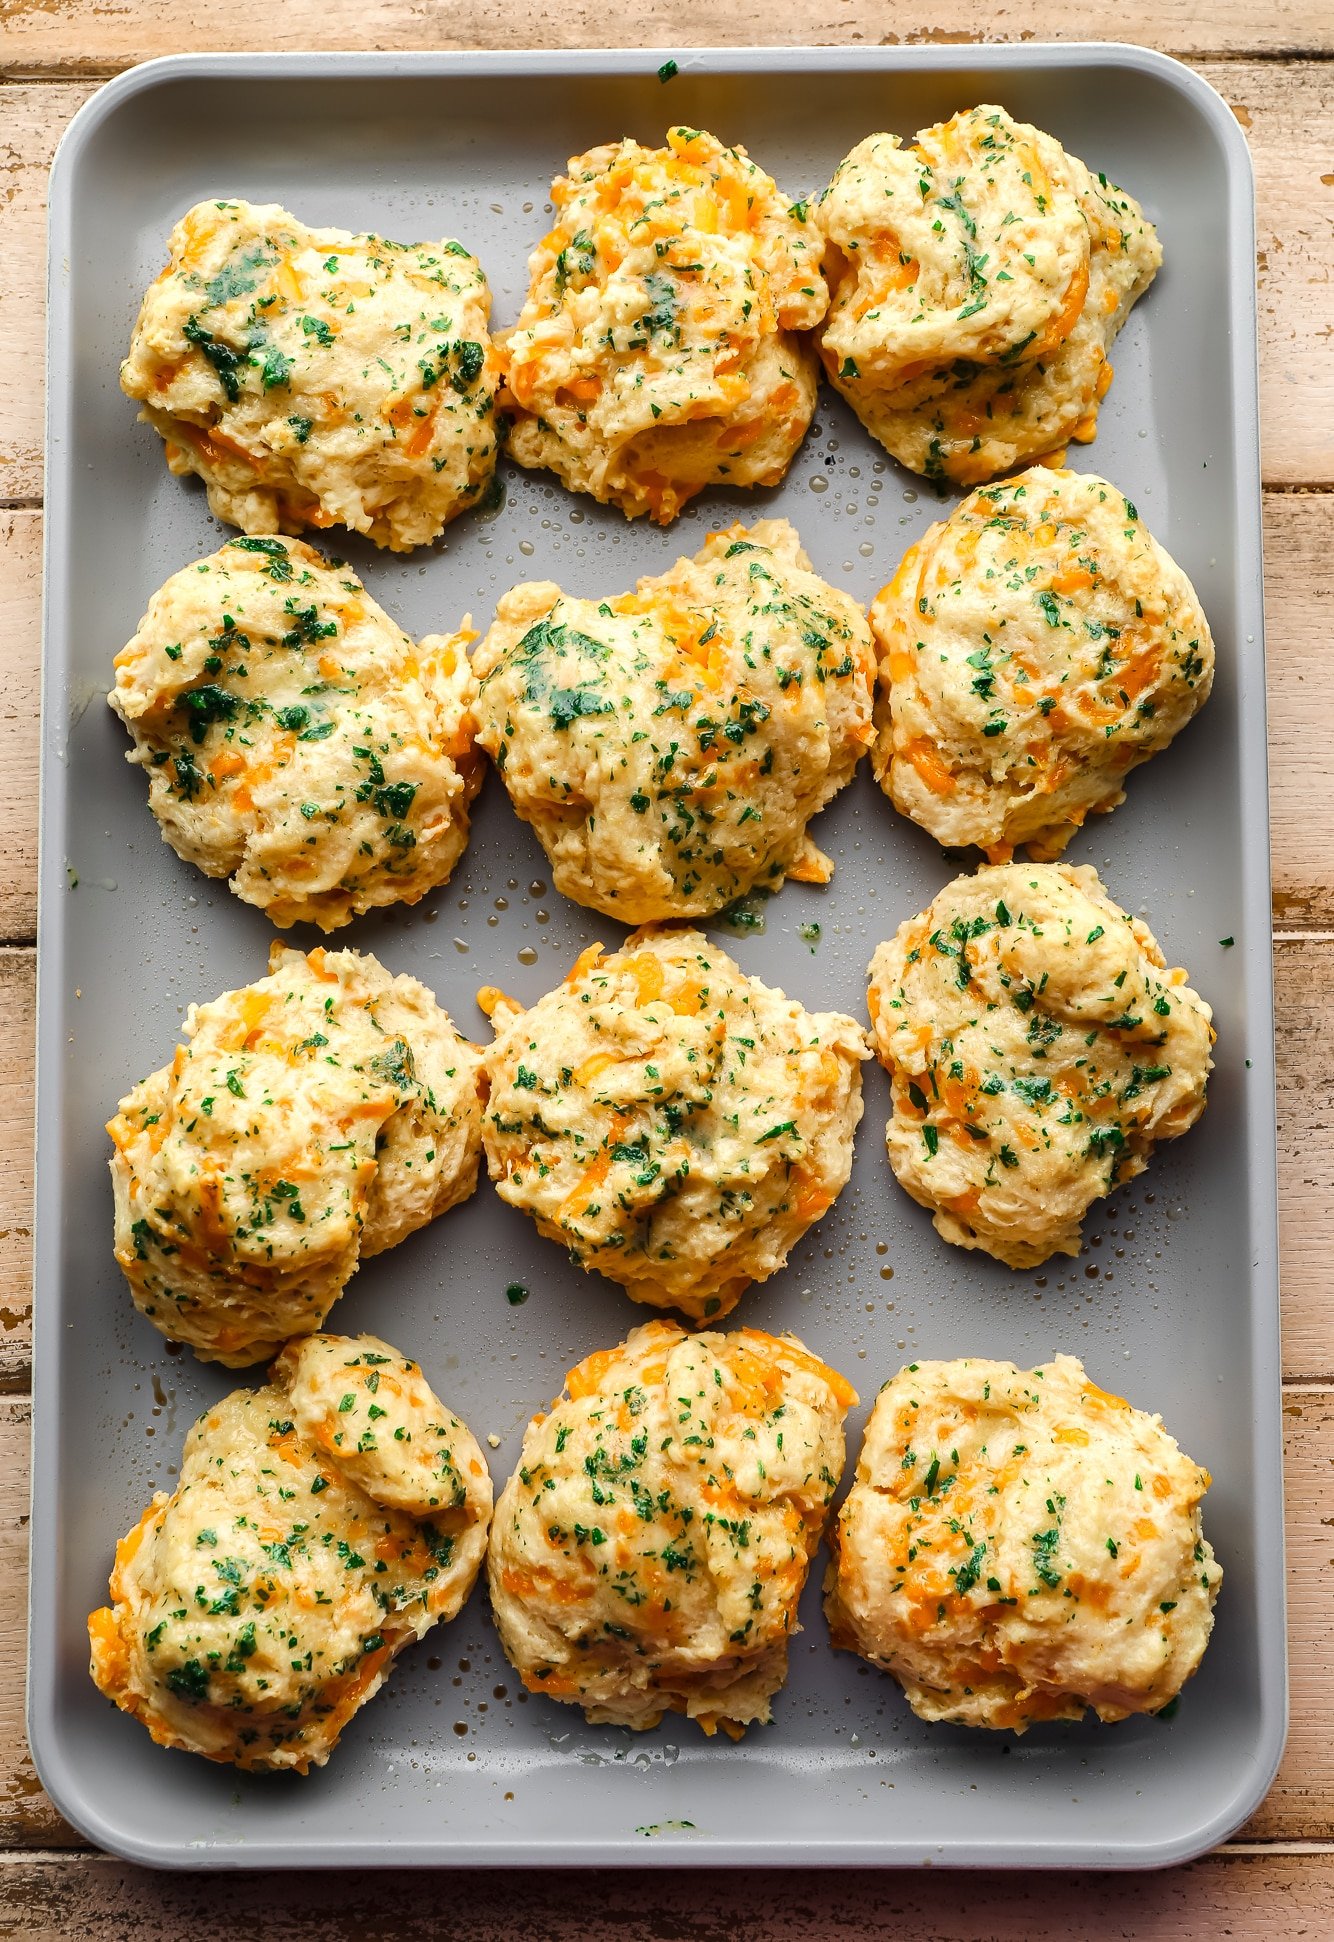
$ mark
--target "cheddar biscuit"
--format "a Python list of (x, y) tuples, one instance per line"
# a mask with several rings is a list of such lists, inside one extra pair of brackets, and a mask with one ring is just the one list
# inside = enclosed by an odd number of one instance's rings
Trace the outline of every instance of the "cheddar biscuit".
[(932, 1213), (937, 1232), (958, 1246), (980, 1249), (1014, 1268), (1035, 1267), (1055, 1253), (1078, 1254), (1082, 1219), (1092, 1203), (1145, 1170), (1156, 1144), (1184, 1133), (1203, 1113), (1213, 1038), (1210, 1007), (1187, 984), (1185, 970), (1169, 970), (1148, 927), (1115, 905), (1090, 867), (1014, 864), (984, 867), (947, 885), (924, 913), (905, 922), (872, 959), (868, 997), (876, 1051), (892, 1080), (892, 1112), (886, 1133), (890, 1165), (903, 1188)]
[(315, 1335), (287, 1345), (260, 1389), (238, 1390), (204, 1412), (187, 1437), (179, 1481), (170, 1496), (160, 1492), (117, 1550), (108, 1605), (90, 1614), (91, 1675), (102, 1692), (146, 1727), (156, 1742), (250, 1770), (324, 1766), (349, 1719), (379, 1690), (400, 1651), (461, 1608), (481, 1568), (493, 1504), (485, 1458), (469, 1430), (440, 1403), (416, 1364), (374, 1336)]
[(1058, 1355), (1037, 1370), (985, 1360), (927, 1361), (902, 1369), (880, 1392), (868, 1424), (854, 1483), (830, 1536), (834, 1560), (826, 1576), (826, 1610), (833, 1640), (894, 1675), (914, 1712), (925, 1720), (1022, 1732), (1038, 1721), (1079, 1719), (1089, 1707), (1106, 1723), (1163, 1709), (1195, 1672), (1208, 1642), (1222, 1573), (1202, 1530), (1200, 1503), (1211, 1481), (1153, 1416), (1096, 1386), (1073, 1357)]
[(581, 1706), (590, 1722), (650, 1729), (669, 1712), (685, 1714), (711, 1735), (720, 1727), (736, 1739), (747, 1725), (770, 1720), (772, 1698), (783, 1686), (799, 1598), (844, 1464), (843, 1418), (856, 1392), (794, 1339), (749, 1330), (693, 1335), (656, 1320), (571, 1370), (563, 1397), (529, 1424), (519, 1466), (500, 1496), (487, 1559), (492, 1608), (503, 1647), (529, 1691)]
[(498, 336), (505, 371), (510, 453), (523, 467), (552, 469), (569, 489), (665, 524), (708, 485), (771, 486), (779, 483), (804, 436), (815, 406), (818, 366), (802, 337), (824, 314), (828, 294), (820, 269), (824, 241), (807, 221), (806, 204), (788, 205), (772, 181), (739, 147), (726, 147), (709, 133), (679, 127), (668, 130), (666, 147), (651, 150), (627, 138), (573, 158), (551, 189), (556, 224), (530, 257), (530, 290), (516, 326)]
[(480, 1155), (479, 1050), (460, 1036), (425, 986), (406, 976), (392, 977), (371, 955), (317, 949), (306, 955), (275, 944), (267, 978), (190, 1009), (174, 1060), (130, 1091), (111, 1122), (116, 1254), (138, 1308), (163, 1334), (189, 1344), (202, 1359), (240, 1368), (272, 1355), (285, 1341), (318, 1330), (360, 1260), (395, 1245), (474, 1192)]
[(506, 595), (473, 663), (480, 682), (478, 739), (495, 760), (517, 811), (537, 831), (562, 894), (626, 922), (710, 915), (752, 889), (776, 890), (788, 873), (824, 881), (833, 871), (807, 835), (807, 822), (848, 782), (871, 735), (871, 637), (857, 603), (814, 575), (795, 530), (783, 520), (711, 534), (699, 554), (609, 600), (577, 599), (549, 582), (520, 586)]
[(1214, 671), (1213, 638), (1189, 579), (1143, 526), (1133, 503), (1098, 476), (1035, 467), (1008, 481), (980, 488), (911, 547), (871, 611), (880, 658), (876, 774), (893, 803), (946, 846), (977, 845), (998, 862), (1023, 843), (1035, 858), (1053, 859), (1089, 814), (1108, 811), (1124, 800), (1125, 774), (1166, 746), (1209, 697)]
[(829, 310), (818, 341), (827, 373), (870, 432), (901, 462), (929, 478), (970, 486), (1095, 435), (1098, 408), (1111, 380), (1110, 345), (1162, 262), (1157, 234), (1135, 200), (1062, 149), (1053, 138), (984, 104), (924, 131), (907, 150), (895, 135), (873, 134), (851, 151), (822, 197), (814, 217), (828, 243)]
[(214, 516), (253, 535), (341, 525), (397, 552), (427, 544), (481, 495), (494, 474), (497, 445), (495, 397), (499, 368), (489, 335), (490, 292), (477, 260), (457, 241), (400, 244), (376, 235), (307, 227), (280, 207), (232, 200), (199, 203), (171, 231), (168, 265), (145, 295), (121, 372), (122, 389), (142, 406), (141, 418), (162, 434), (171, 471), (202, 478)]
[(814, 1013), (741, 971), (730, 957), (696, 930), (650, 927), (609, 957), (596, 945), (581, 956), (564, 983), (526, 1010), (495, 992), (483, 993), (497, 1037), (484, 1058), (489, 1096), (482, 1130), (489, 1168), (501, 1198), (531, 1215), (542, 1233), (564, 1244), (577, 1264), (619, 1282), (636, 1301), (679, 1310), (696, 1322), (728, 1314), (751, 1281), (767, 1279), (842, 1190), (850, 1174), (853, 1134), (862, 1114), (860, 1063), (868, 1054), (862, 1029), (842, 1013)]
[(468, 630), (413, 642), (389, 619), (346, 565), (335, 565), (298, 540), (241, 537), (172, 576), (154, 596), (135, 636), (116, 658), (116, 684), (108, 699), (135, 739), (128, 758), (148, 775), (149, 799), (164, 838), (183, 859), (220, 878), (279, 927), (310, 921), (328, 932), (380, 905), (415, 902), (446, 881), (468, 842), (470, 804), (482, 777), (474, 744), (476, 687), (467, 656)]

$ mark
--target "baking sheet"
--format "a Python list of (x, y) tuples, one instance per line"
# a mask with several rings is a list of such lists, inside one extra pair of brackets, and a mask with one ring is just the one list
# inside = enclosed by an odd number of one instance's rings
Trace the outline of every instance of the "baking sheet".
[[(1183, 66), (1134, 48), (1030, 47), (674, 52), (680, 73), (660, 82), (661, 53), (181, 57), (133, 71), (102, 89), (66, 134), (52, 177), (47, 596), (43, 730), (30, 1740), (55, 1804), (91, 1839), (135, 1860), (193, 1866), (497, 1863), (1151, 1865), (1201, 1852), (1246, 1818), (1273, 1778), (1286, 1728), (1272, 1042), (1251, 173), (1244, 141), (1223, 102)], [(309, 223), (466, 240), (488, 270), (499, 325), (517, 314), (551, 179), (570, 154), (626, 131), (654, 144), (679, 120), (743, 143), (793, 198), (821, 187), (852, 142), (880, 127), (904, 134), (985, 98), (1037, 123), (1137, 195), (1162, 231), (1167, 265), (1121, 336), (1097, 442), (1071, 459), (1116, 481), (1194, 580), (1217, 637), (1218, 675), (1206, 712), (1067, 853), (1097, 868), (1214, 1006), (1220, 1043), (1204, 1122), (1086, 1221), (1086, 1252), (1023, 1274), (947, 1247), (892, 1180), (882, 1148), (888, 1084), (872, 1066), (852, 1183), (777, 1278), (746, 1295), (733, 1322), (796, 1331), (854, 1381), (865, 1400), (849, 1421), (849, 1475), (876, 1387), (917, 1356), (1082, 1357), (1096, 1380), (1161, 1413), (1186, 1450), (1215, 1474), (1205, 1522), (1226, 1573), (1213, 1642), (1174, 1719), (1035, 1728), (1021, 1741), (916, 1722), (891, 1680), (828, 1646), (815, 1565), (775, 1722), (734, 1746), (672, 1720), (645, 1736), (586, 1726), (577, 1710), (523, 1694), (497, 1646), (480, 1586), (461, 1617), (407, 1654), (320, 1775), (252, 1778), (156, 1747), (90, 1685), (85, 1614), (103, 1600), (113, 1546), (155, 1488), (171, 1488), (188, 1423), (238, 1379), (174, 1353), (134, 1311), (113, 1260), (104, 1120), (128, 1085), (170, 1056), (186, 1005), (261, 974), (271, 933), (263, 918), (177, 860), (159, 839), (121, 729), (102, 702), (114, 656), (165, 576), (223, 540), (198, 487), (175, 481), (115, 380), (136, 307), (178, 214), (205, 194), (281, 201)], [(868, 602), (942, 502), (884, 455), (828, 389), (786, 483), (771, 494), (709, 493), (664, 533), (505, 465), (506, 502), (493, 517), (464, 517), (428, 552), (400, 559), (334, 535), (374, 594), (411, 633), (487, 620), (507, 585), (538, 577), (600, 597), (664, 567), (734, 517), (790, 516), (822, 574)], [(497, 1487), (515, 1462), (526, 1417), (558, 1392), (565, 1367), (648, 1317), (612, 1286), (582, 1275), (484, 1184), (470, 1203), (358, 1273), (328, 1325), (382, 1333), (411, 1354), (480, 1438), (494, 1433)], [(486, 981), (534, 999), (590, 940), (618, 941), (618, 927), (555, 896), (544, 856), (490, 776), (455, 880), (416, 909), (361, 921), (341, 937), (430, 984), (465, 1032), (487, 1037), (473, 994)], [(828, 889), (790, 885), (768, 907), (764, 933), (726, 939), (742, 966), (814, 1004), (862, 1013), (870, 951), (960, 867), (888, 806), (865, 766), (814, 830), (839, 867)]]

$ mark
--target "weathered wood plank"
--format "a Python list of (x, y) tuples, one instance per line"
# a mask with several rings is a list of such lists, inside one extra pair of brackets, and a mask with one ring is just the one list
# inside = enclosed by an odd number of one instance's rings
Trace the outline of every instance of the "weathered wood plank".
[(5, 861), (0, 873), (0, 943), (33, 938), (36, 929), (39, 713), (41, 640), (41, 519), (35, 511), (0, 512), (0, 853)]
[(1334, 1390), (1303, 1388), (1284, 1392), (1285, 1515), (1290, 1669), (1290, 1731), (1284, 1757), (1271, 1792), (1238, 1838), (1289, 1842), (1303, 1839), (1334, 1840), (1334, 1738), (1328, 1726), (1334, 1715), (1334, 1489)]
[[(1275, 484), (1334, 482), (1334, 361), (1328, 356), (1330, 288), (1334, 280), (1334, 186), (1327, 180), (1331, 159), (1322, 135), (1334, 114), (1334, 69), (1319, 62), (1195, 62), (1195, 66), (1232, 104), (1251, 145), (1257, 176), (1262, 405), (1265, 477)], [(75, 85), (18, 84), (0, 89), (5, 184), (0, 193), (0, 342), (7, 344), (0, 380), (0, 503), (39, 498), (42, 470), (42, 336), (46, 178), (58, 135), (92, 88)], [(25, 21), (55, 28), (80, 19), (148, 27), (163, 7), (24, 6), (23, 0), (0, 0), (0, 45), (7, 51), (20, 44)], [(273, 39), (306, 10), (290, 6), (277, 15), (266, 9), (264, 30), (254, 40), (268, 46), (301, 44)], [(854, 23), (841, 17), (820, 34), (810, 25), (806, 37), (856, 40)], [(813, 20), (814, 10), (803, 6), (788, 23)], [(239, 22), (249, 8), (230, 4), (226, 12)], [(209, 37), (207, 45), (246, 45)], [(343, 44), (317, 33), (320, 45)], [(755, 38), (736, 29), (733, 39)]]
[(1289, 1389), (1284, 1392), (1284, 1534), (1287, 1547), (1287, 1646), (1291, 1716), (1282, 1766), (1271, 1790), (1238, 1838), (1244, 1841), (1334, 1840), (1334, 1743), (1329, 1721), (1334, 1718), (1334, 1541), (1334, 1389)]
[(1328, 132), (1334, 117), (1334, 67), (1302, 63), (1300, 86), (1288, 85), (1283, 70), (1273, 64), (1204, 64), (1198, 69), (1229, 103), (1247, 135), (1255, 168), (1262, 463), (1266, 483), (1307, 484), (1328, 482), (1334, 463), (1334, 360), (1330, 355), (1334, 284), (1334, 180)]
[[(58, 85), (0, 88), (0, 344), (5, 348), (0, 363), (0, 504), (37, 500), (42, 493), (47, 180), (57, 143), (71, 117), (94, 90), (88, 86)], [(5, 0), (0, 0), (0, 48), (7, 49), (11, 27)]]
[(31, 1377), (33, 1137), (33, 1092), (35, 997), (34, 952), (0, 949), (0, 1394), (26, 1390)]
[[(1252, 1841), (1334, 1840), (1334, 1739), (1327, 1726), (1334, 1713), (1334, 1503), (1334, 1388), (1288, 1390), (1285, 1401), (1285, 1446), (1292, 1686), (1292, 1727), (1287, 1751), (1273, 1790), (1244, 1833)], [(23, 1736), (23, 1632), (26, 1597), (27, 1451), (28, 1400), (11, 1397), (0, 1402), (0, 1847), (74, 1845), (79, 1838), (63, 1823), (37, 1783)], [(16, 1932), (4, 1926), (4, 1868), (0, 1866), (0, 1936)]]
[[(277, 11), (260, 0), (199, 0), (186, 27), (171, 0), (4, 0), (0, 15), (5, 31), (4, 72), (11, 74), (105, 73), (153, 56), (177, 52), (185, 38), (199, 48), (230, 50), (328, 48), (575, 47), (614, 44), (648, 49), (786, 42), (881, 44), (1087, 39), (1090, 23), (1053, 0), (958, 1), (943, 28), (938, 11), (924, 5), (876, 6), (872, 0), (805, 0), (776, 14), (759, 0), (633, 0), (611, 21), (592, 0), (530, 8), (509, 0), (477, 14), (450, 0), (427, 10), (409, 0), (385, 0), (372, 10), (353, 0), (291, 0)], [(1316, 0), (1220, 0), (1213, 7), (1182, 0), (1128, 0), (1128, 4), (1095, 24), (1105, 38), (1144, 43), (1175, 53), (1302, 53), (1331, 47), (1331, 20)]]
[[(30, 1406), (28, 1398), (8, 1397), (0, 1401), (0, 1567), (0, 1848), (48, 1848), (78, 1844), (79, 1838), (59, 1816), (41, 1787), (28, 1752), (24, 1724), (29, 1520), (28, 1505)], [(0, 1936), (6, 1933), (4, 1917), (0, 1914)], [(7, 1871), (0, 1864), (0, 1883)]]
[(1330, 1049), (1334, 1034), (1334, 942), (1292, 938), (1275, 947), (1275, 983), (1280, 1211), (1279, 1217), (1281, 1282), (1283, 1293), (1283, 1359), (1286, 1374), (1320, 1380), (1334, 1372), (1334, 1062)]
[(1334, 744), (1334, 703), (1329, 644), (1334, 625), (1334, 494), (1270, 494), (1265, 499), (1265, 596), (1274, 922), (1279, 929), (1334, 930), (1334, 791), (1330, 785), (1330, 751)]

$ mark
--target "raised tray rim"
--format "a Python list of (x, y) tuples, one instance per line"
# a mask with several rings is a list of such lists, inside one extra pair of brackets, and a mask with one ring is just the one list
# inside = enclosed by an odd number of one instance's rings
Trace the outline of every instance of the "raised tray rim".
[[(57, 1596), (54, 1549), (38, 1541), (53, 1515), (62, 1428), (55, 1407), (63, 1327), (58, 1309), (40, 1292), (57, 1280), (59, 1107), (50, 1084), (61, 1054), (54, 1004), (43, 1001), (63, 983), (65, 935), (60, 916), (67, 821), (53, 704), (61, 695), (72, 407), (69, 373), (72, 303), (68, 266), (80, 166), (92, 137), (143, 94), (193, 79), (249, 81), (289, 77), (327, 81), (552, 75), (641, 76), (656, 54), (675, 59), (681, 72), (752, 75), (780, 72), (1122, 69), (1166, 83), (1199, 113), (1218, 142), (1224, 162), (1232, 318), (1229, 409), (1237, 442), (1235, 531), (1247, 540), (1255, 569), (1254, 647), (1237, 664), (1245, 759), (1239, 776), (1244, 902), (1237, 951), (1244, 960), (1257, 1046), (1268, 1051), (1265, 1097), (1273, 1098), (1273, 1014), (1268, 793), (1264, 673), (1253, 164), (1241, 129), (1223, 98), (1187, 65), (1152, 49), (1110, 41), (863, 48), (824, 46), (253, 53), (175, 54), (143, 63), (112, 78), (76, 113), (60, 141), (51, 170), (48, 227), (48, 311), (38, 960), (31, 1527), (27, 1732), (37, 1775), (59, 1811), (93, 1842), (130, 1861), (173, 1868), (625, 1865), (655, 1867), (912, 1865), (895, 1843), (790, 1840), (698, 1846), (590, 1840), (578, 1847), (533, 1838), (462, 1848), (441, 1843), (391, 1849), (328, 1844), (273, 1858), (243, 1846), (184, 1847), (125, 1836), (88, 1797), (61, 1749), (52, 1614)], [(1251, 1263), (1252, 1407), (1269, 1443), (1273, 1464), (1256, 1486), (1271, 1514), (1261, 1520), (1256, 1572), (1264, 1585), (1256, 1650), (1262, 1689), (1262, 1732), (1244, 1762), (1229, 1804), (1204, 1821), (1150, 1842), (940, 1842), (931, 1864), (965, 1868), (1156, 1868), (1192, 1860), (1224, 1840), (1257, 1809), (1278, 1770), (1288, 1724), (1278, 1277), (1277, 1171), (1273, 1116), (1251, 1111), (1244, 1132), (1256, 1253)]]

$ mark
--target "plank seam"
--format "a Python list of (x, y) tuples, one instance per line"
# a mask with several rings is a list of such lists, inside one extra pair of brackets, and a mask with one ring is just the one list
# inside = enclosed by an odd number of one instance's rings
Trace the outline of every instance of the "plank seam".
[(1297, 64), (1328, 65), (1334, 61), (1334, 48), (1294, 48), (1288, 49), (1279, 48), (1250, 50), (1236, 49), (1213, 51), (1178, 51), (1172, 57), (1184, 62), (1211, 63), (1230, 65), (1264, 64), (1276, 65), (1286, 62)]

